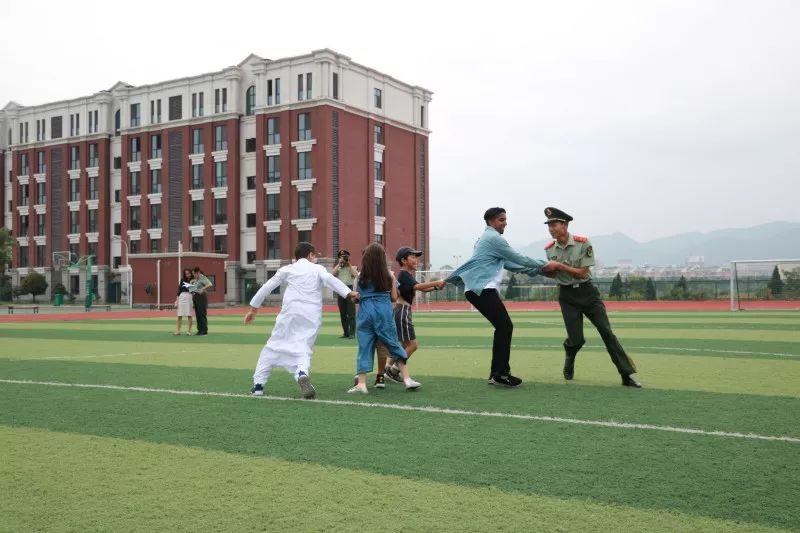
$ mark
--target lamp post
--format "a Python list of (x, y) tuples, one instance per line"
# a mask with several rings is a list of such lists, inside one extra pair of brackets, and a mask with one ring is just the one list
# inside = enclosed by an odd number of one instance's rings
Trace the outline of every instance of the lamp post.
[(127, 275), (128, 287), (129, 307), (132, 308), (133, 293), (132, 291), (133, 287), (132, 278), (132, 269), (129, 263), (129, 247), (127, 242), (119, 236), (114, 235), (113, 239), (120, 241), (126, 248), (126, 252), (125, 257), (126, 261), (125, 266), (127, 267), (128, 277)]

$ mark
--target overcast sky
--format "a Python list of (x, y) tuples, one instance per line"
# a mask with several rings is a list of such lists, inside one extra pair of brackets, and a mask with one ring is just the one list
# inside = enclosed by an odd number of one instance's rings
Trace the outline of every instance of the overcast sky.
[(90, 94), (111, 87), (118, 79), (137, 85), (216, 70), (243, 60), (250, 52), (273, 59), (328, 47), (349, 56), (355, 61), (435, 92), (430, 112), (431, 230), (433, 246), (453, 236), (472, 241), (481, 229), (484, 208), (497, 204), (509, 210), (508, 239), (520, 246), (545, 237), (542, 208), (552, 204), (574, 215), (573, 229), (591, 236), (619, 231), (641, 241), (682, 232), (749, 226), (777, 220), (800, 221), (800, 1), (720, 1), (456, 2), (337, 2), (141, 1), (130, 3), (3, 0), (0, 4), (0, 107), (10, 100), (29, 105)]

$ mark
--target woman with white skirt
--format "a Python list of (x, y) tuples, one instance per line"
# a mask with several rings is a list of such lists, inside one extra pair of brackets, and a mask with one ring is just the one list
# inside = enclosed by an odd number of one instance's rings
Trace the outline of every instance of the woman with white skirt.
[(188, 269), (184, 269), (181, 281), (178, 288), (177, 298), (175, 304), (177, 311), (177, 331), (173, 334), (177, 336), (181, 335), (182, 323), (185, 316), (188, 320), (188, 327), (185, 335), (191, 335), (192, 323), (192, 310), (193, 308), (192, 293), (195, 287), (193, 283), (192, 272)]

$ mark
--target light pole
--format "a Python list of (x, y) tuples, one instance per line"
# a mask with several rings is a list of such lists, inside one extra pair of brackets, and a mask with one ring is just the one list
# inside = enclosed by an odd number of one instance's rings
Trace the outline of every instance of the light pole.
[(126, 252), (125, 257), (126, 261), (125, 265), (127, 268), (128, 275), (127, 277), (128, 285), (128, 289), (129, 307), (132, 308), (133, 293), (132, 292), (133, 287), (132, 278), (132, 269), (129, 263), (129, 247), (127, 242), (119, 236), (113, 235), (113, 239), (120, 241), (124, 246), (125, 244)]

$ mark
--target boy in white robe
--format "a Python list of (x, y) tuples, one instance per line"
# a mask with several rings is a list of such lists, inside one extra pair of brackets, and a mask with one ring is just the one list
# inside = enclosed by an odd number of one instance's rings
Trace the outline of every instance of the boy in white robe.
[(357, 298), (357, 294), (321, 266), (316, 264), (317, 258), (313, 244), (301, 242), (295, 248), (295, 262), (280, 268), (259, 290), (250, 301), (250, 309), (243, 320), (246, 325), (252, 322), (266, 296), (284, 283), (288, 284), (283, 296), (282, 305), (271, 334), (259, 357), (253, 379), (252, 395), (262, 396), (273, 367), (281, 367), (293, 374), (305, 398), (310, 399), (316, 397), (316, 391), (309, 378), (311, 355), (322, 321), (323, 286), (329, 288), (344, 298)]

